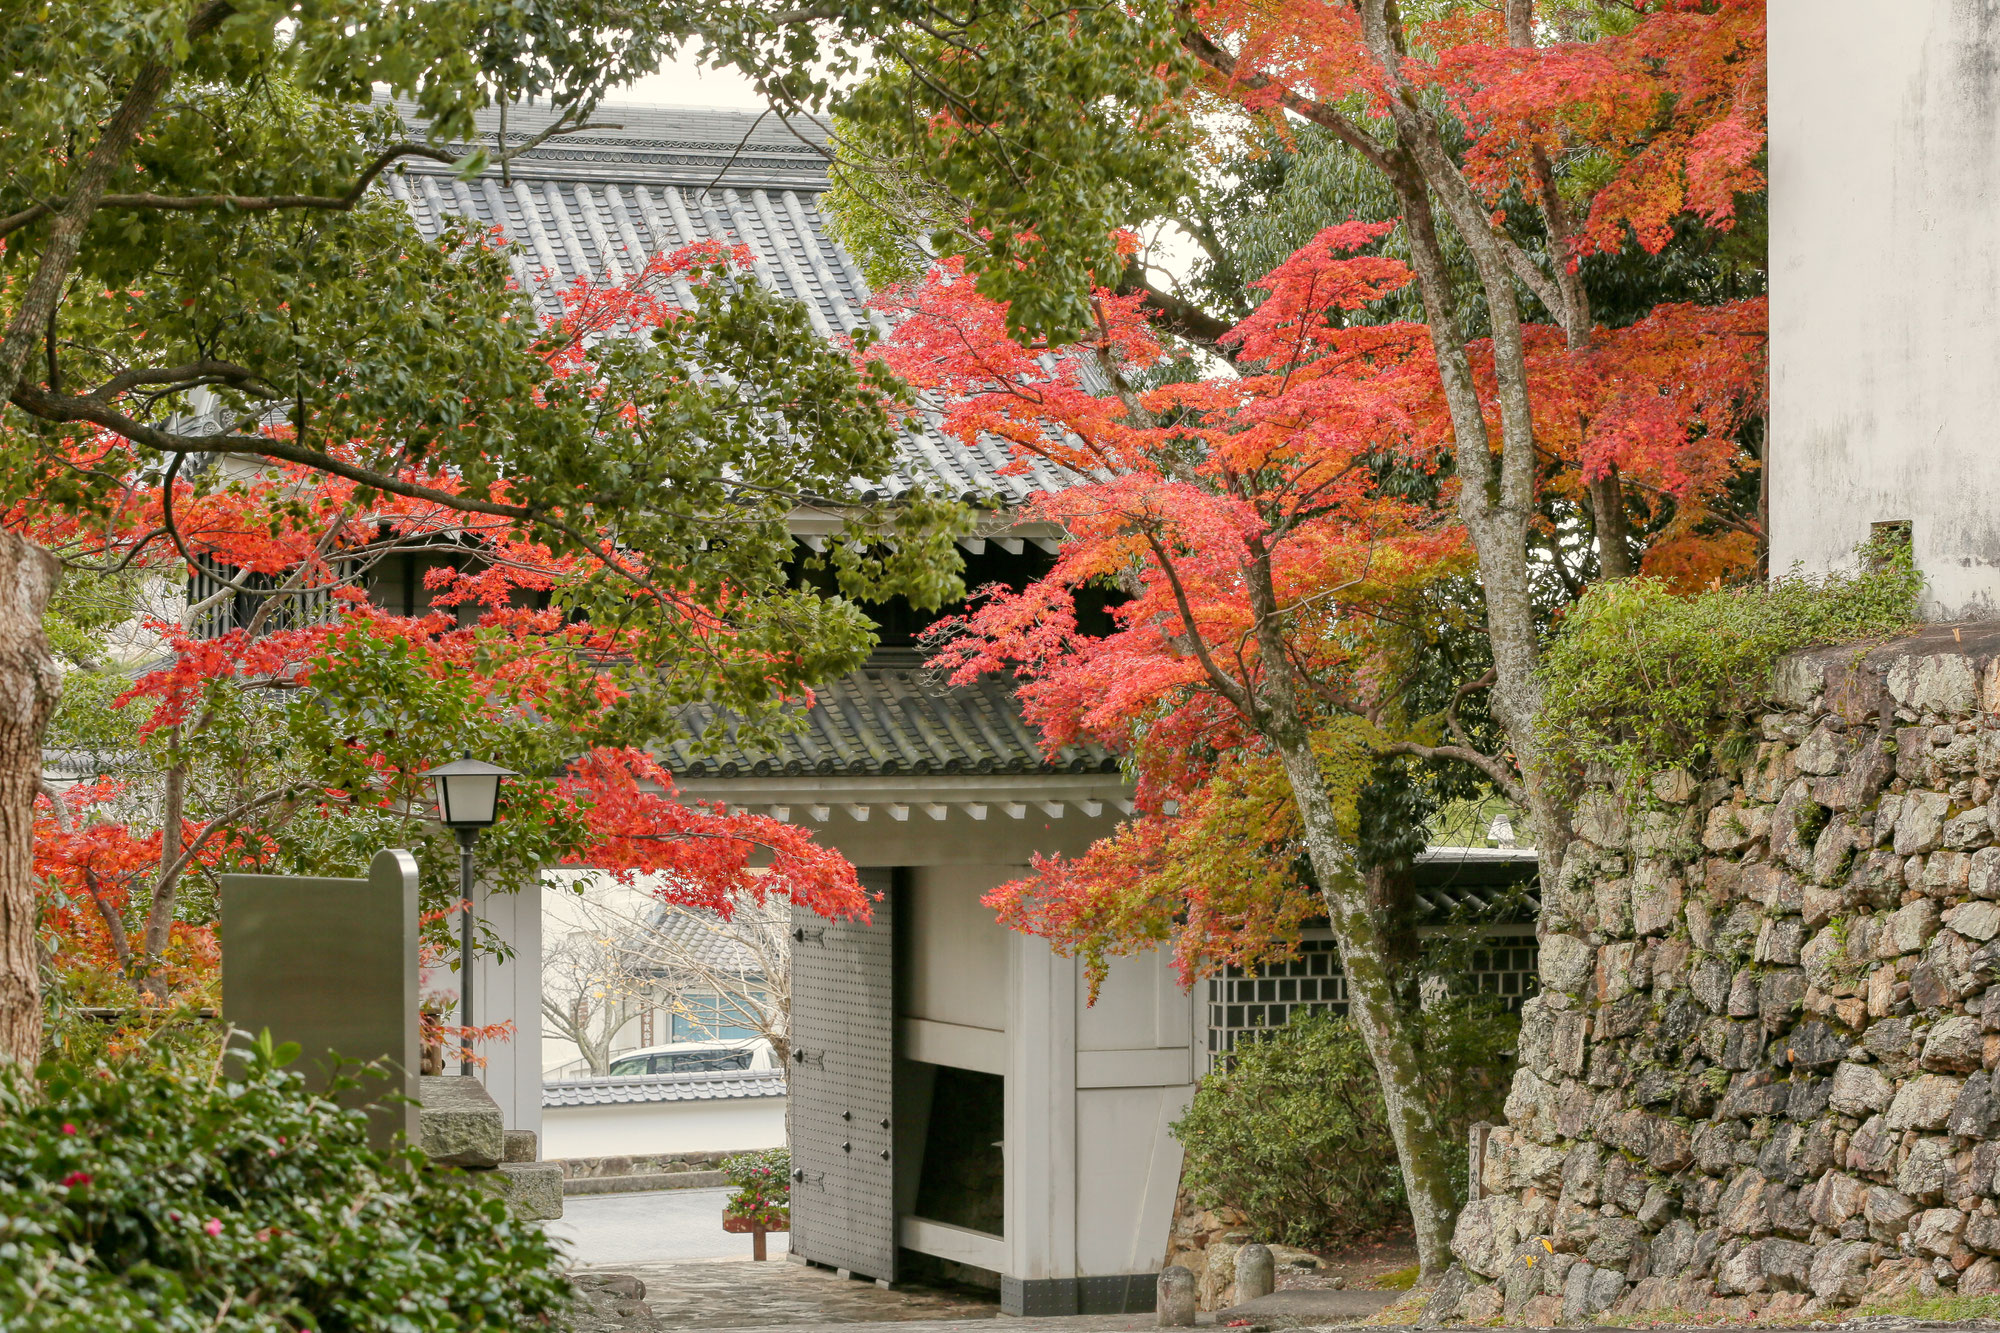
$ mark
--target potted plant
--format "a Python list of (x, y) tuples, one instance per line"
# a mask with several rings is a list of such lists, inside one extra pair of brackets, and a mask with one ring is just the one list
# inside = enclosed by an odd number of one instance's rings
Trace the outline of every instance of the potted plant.
[(767, 1259), (766, 1233), (789, 1230), (790, 1154), (786, 1147), (730, 1156), (721, 1163), (722, 1172), (734, 1191), (724, 1206), (723, 1225), (725, 1232), (752, 1235), (754, 1260)]

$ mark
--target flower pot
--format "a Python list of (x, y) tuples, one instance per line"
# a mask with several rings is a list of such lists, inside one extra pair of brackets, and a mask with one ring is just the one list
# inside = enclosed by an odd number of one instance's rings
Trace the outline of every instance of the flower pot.
[(754, 1261), (765, 1261), (767, 1257), (766, 1236), (770, 1230), (784, 1231), (787, 1227), (768, 1228), (754, 1224), (750, 1219), (732, 1216), (725, 1211), (723, 1219), (723, 1228), (725, 1232), (739, 1234), (750, 1234), (753, 1239), (753, 1252), (752, 1257)]
[[(750, 1234), (760, 1229), (756, 1227), (747, 1219), (725, 1215), (723, 1221), (723, 1228), (725, 1232), (737, 1234)], [(766, 1231), (787, 1231), (789, 1227), (783, 1226), (760, 1228)]]

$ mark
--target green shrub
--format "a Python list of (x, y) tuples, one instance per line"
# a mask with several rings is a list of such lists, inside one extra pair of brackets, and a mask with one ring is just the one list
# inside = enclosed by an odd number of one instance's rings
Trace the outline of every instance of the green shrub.
[(769, 1231), (787, 1230), (789, 1222), (790, 1153), (785, 1147), (731, 1156), (722, 1162), (720, 1169), (735, 1191), (725, 1205), (725, 1216), (739, 1219)]
[(1551, 761), (1563, 768), (1601, 762), (1634, 777), (1677, 766), (1692, 769), (1741, 745), (1742, 715), (1768, 692), (1771, 671), (1784, 654), (1815, 645), (1843, 643), (1902, 632), (1915, 622), (1922, 582), (1904, 546), (1862, 552), (1871, 569), (1854, 577), (1788, 578), (1769, 584), (1683, 596), (1656, 580), (1641, 578), (1599, 582), (1573, 606), (1545, 655), (1543, 731)]
[(19, 1071), (0, 1071), (0, 1328), (16, 1333), (321, 1330), (325, 1333), (390, 1333), (551, 1327), (569, 1298), (558, 1254), (536, 1226), (513, 1219), (505, 1205), (458, 1171), (432, 1167), (414, 1153), (379, 1154), (368, 1147), (365, 1118), (305, 1089), (300, 1077), (277, 1067), (297, 1052), (265, 1042), (246, 1068), (230, 1073), (169, 1050), (149, 1060), (42, 1065), (38, 1086)]
[[(1234, 1054), (1233, 1064), (1204, 1078), (1187, 1114), (1172, 1127), (1186, 1148), (1185, 1179), (1200, 1204), (1241, 1208), (1260, 1238), (1303, 1246), (1330, 1246), (1407, 1225), (1408, 1213), (1398, 1162), (1371, 1061), (1355, 1026), (1343, 1017), (1303, 1015)], [(1498, 1120), (1510, 1074), (1519, 1020), (1491, 997), (1467, 996), (1447, 1001), (1424, 1015), (1420, 1025), (1425, 1094), (1447, 1135), (1448, 1157), (1461, 1200), (1465, 1195), (1466, 1154), (1452, 1149), (1476, 1119)]]

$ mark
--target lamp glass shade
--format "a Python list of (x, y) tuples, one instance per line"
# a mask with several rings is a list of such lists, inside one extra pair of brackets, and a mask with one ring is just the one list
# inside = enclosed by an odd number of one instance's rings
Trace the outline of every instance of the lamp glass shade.
[(427, 770), (423, 775), (434, 784), (440, 821), (450, 828), (472, 828), (490, 826), (495, 819), (499, 786), (502, 778), (518, 774), (499, 766), (467, 757)]

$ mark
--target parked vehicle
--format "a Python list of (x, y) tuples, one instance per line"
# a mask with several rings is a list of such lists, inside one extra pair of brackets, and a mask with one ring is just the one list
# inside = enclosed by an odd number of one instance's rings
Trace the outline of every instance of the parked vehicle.
[(650, 1047), (620, 1055), (611, 1061), (608, 1072), (613, 1076), (627, 1076), (647, 1074), (704, 1072), (777, 1068), (775, 1053), (769, 1040), (757, 1038), (737, 1041), (693, 1041)]

